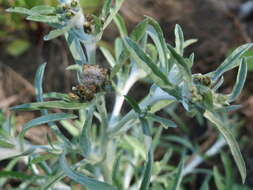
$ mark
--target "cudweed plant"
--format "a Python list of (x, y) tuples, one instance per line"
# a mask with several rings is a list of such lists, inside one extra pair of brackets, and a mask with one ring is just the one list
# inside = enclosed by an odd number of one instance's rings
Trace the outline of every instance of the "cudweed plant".
[[(181, 104), (192, 117), (202, 115), (220, 132), (221, 136), (213, 146), (206, 152), (206, 156), (211, 156), (218, 152), (223, 145), (227, 142), (244, 183), (246, 176), (246, 168), (238, 145), (233, 134), (233, 125), (229, 123), (227, 113), (240, 107), (231, 104), (239, 95), (246, 79), (247, 71), (247, 60), (242, 55), (251, 48), (253, 44), (246, 44), (236, 49), (216, 70), (206, 74), (193, 74), (191, 70), (194, 63), (194, 52), (188, 58), (184, 53), (184, 49), (197, 41), (193, 39), (185, 41), (181, 26), (175, 25), (175, 47), (167, 43), (159, 25), (154, 19), (147, 17), (135, 27), (133, 31), (129, 34), (122, 18), (118, 12), (124, 0), (105, 0), (100, 16), (84, 14), (77, 0), (59, 0), (59, 8), (46, 5), (37, 6), (30, 9), (20, 7), (8, 8), (9, 12), (26, 14), (28, 20), (46, 23), (55, 28), (43, 39), (50, 40), (63, 35), (67, 42), (75, 63), (66, 69), (76, 72), (78, 85), (74, 86), (69, 94), (52, 92), (48, 93), (43, 92), (43, 77), (46, 64), (42, 64), (37, 70), (35, 82), (37, 102), (14, 106), (11, 110), (22, 111), (40, 110), (43, 115), (26, 123), (17, 138), (7, 134), (4, 138), (12, 154), (1, 156), (1, 160), (15, 156), (22, 156), (34, 175), (30, 178), (26, 174), (14, 173), (7, 173), (25, 180), (20, 189), (60, 189), (118, 190), (123, 189), (132, 190), (161, 189), (178, 190), (182, 188), (183, 177), (192, 172), (204, 160), (199, 154), (191, 163), (185, 164), (188, 155), (182, 153), (178, 167), (168, 165), (172, 152), (172, 148), (168, 146), (168, 150), (159, 161), (154, 161), (153, 155), (159, 145), (163, 128), (177, 127), (176, 123), (168, 119), (157, 115), (158, 111), (167, 110), (176, 105)], [(121, 37), (116, 39), (113, 53), (103, 47), (99, 47), (109, 64), (110, 68), (105, 68), (96, 61), (96, 49), (105, 29), (112, 21), (116, 22)], [(23, 138), (28, 130), (42, 124), (48, 124), (56, 136), (56, 140), (52, 140), (48, 135), (48, 145), (32, 145)], [(223, 74), (235, 67), (239, 67), (237, 78), (231, 94), (222, 94), (217, 91), (223, 83)], [(135, 83), (145, 79), (152, 85), (146, 96), (139, 103), (127, 94)], [(109, 114), (106, 106), (105, 95), (109, 92), (115, 92), (115, 101), (113, 110)], [(121, 115), (122, 107), (125, 101), (133, 108), (128, 113)], [(72, 138), (67, 138), (59, 129), (59, 123), (71, 134)], [(190, 147), (191, 142), (174, 136), (175, 141)], [(75, 110), (74, 114), (63, 112), (54, 113), (49, 111), (55, 108), (59, 110)], [(154, 127), (154, 123), (159, 123), (161, 127)], [(217, 167), (214, 174), (219, 174)]]

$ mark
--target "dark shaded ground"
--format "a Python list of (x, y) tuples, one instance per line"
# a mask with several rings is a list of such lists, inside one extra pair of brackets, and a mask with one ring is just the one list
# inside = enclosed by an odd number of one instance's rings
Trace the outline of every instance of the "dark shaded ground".
[[(121, 13), (126, 20), (129, 30), (146, 15), (151, 16), (159, 20), (164, 31), (165, 35), (169, 42), (175, 41), (173, 31), (176, 23), (180, 24), (184, 31), (186, 39), (193, 38), (199, 39), (198, 43), (192, 46), (187, 53), (196, 52), (196, 63), (194, 67), (194, 72), (198, 72), (205, 73), (211, 71), (217, 67), (231, 49), (244, 43), (252, 41), (253, 33), (251, 35), (251, 23), (241, 23), (229, 10), (229, 8), (236, 6), (239, 0), (222, 0), (169, 0), (171, 1), (158, 0), (154, 1), (150, 0), (126, 0), (122, 8)], [(4, 51), (0, 51), (0, 107), (5, 108), (16, 104), (33, 100), (34, 90), (32, 86), (34, 76), (38, 65), (45, 61), (48, 62), (45, 78), (45, 91), (53, 91), (68, 92), (71, 86), (75, 81), (74, 76), (69, 72), (65, 72), (65, 67), (73, 63), (72, 59), (68, 54), (67, 47), (63, 39), (61, 38), (48, 42), (42, 42), (42, 36), (50, 29), (44, 26), (41, 26), (35, 31), (28, 30), (15, 34), (21, 37), (24, 36), (32, 42), (33, 46), (26, 53), (19, 57), (13, 57), (6, 55)], [(253, 127), (252, 123), (253, 113), (253, 87), (251, 83), (253, 76), (252, 72), (249, 72), (247, 83), (242, 95), (237, 103), (242, 103), (244, 107), (241, 109), (239, 114), (246, 123), (242, 130), (241, 138), (253, 139)], [(248, 185), (253, 187), (253, 170), (252, 166), (253, 156), (253, 141), (249, 140), (247, 144), (243, 147), (243, 153), (248, 166)], [(230, 91), (236, 76), (236, 72), (226, 77), (226, 81), (223, 89), (225, 93)], [(114, 36), (116, 36), (115, 28), (113, 26), (109, 31), (105, 33), (104, 39), (110, 44)], [(17, 117), (21, 124), (32, 117), (31, 115)], [(3, 43), (0, 48), (5, 48)]]

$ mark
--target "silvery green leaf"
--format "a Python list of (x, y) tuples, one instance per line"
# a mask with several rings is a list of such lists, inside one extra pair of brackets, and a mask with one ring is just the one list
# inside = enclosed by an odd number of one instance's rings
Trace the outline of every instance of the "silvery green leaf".
[(213, 169), (214, 181), (216, 186), (218, 190), (225, 190), (226, 188), (226, 186), (223, 181), (224, 181), (224, 179), (222, 175), (220, 173), (217, 167), (214, 167)]
[(175, 36), (176, 50), (179, 55), (183, 56), (184, 50), (184, 35), (181, 27), (179, 26), (181, 25), (176, 24), (175, 29)]
[(224, 81), (224, 77), (222, 75), (219, 81), (218, 79), (218, 81), (213, 88), (214, 91), (216, 91), (220, 88)]
[(60, 36), (63, 35), (70, 30), (72, 26), (70, 24), (66, 26), (59, 29), (56, 29), (49, 32), (49, 35), (48, 33), (45, 37), (44, 35), (44, 40), (46, 41), (51, 40)]
[(55, 114), (50, 114), (39, 117), (34, 119), (30, 121), (25, 124), (24, 125), (20, 134), (19, 135), (21, 139), (22, 139), (27, 131), (33, 127), (43, 124), (45, 124), (51, 122), (63, 120), (68, 119), (73, 119), (77, 118), (77, 116), (72, 114), (60, 113), (53, 113)]
[(223, 152), (222, 151), (221, 156), (222, 162), (224, 166), (225, 170), (225, 181), (226, 187), (231, 188), (233, 185), (235, 178), (234, 180), (233, 169), (233, 165), (229, 157), (229, 155)]
[(167, 76), (161, 71), (160, 70), (156, 64), (154, 63), (153, 62), (150, 57), (148, 57), (142, 49), (134, 42), (130, 39), (129, 38), (125, 38), (125, 40), (127, 44), (130, 48), (131, 52), (135, 55), (141, 60), (145, 63), (146, 63), (148, 67), (152, 70), (154, 74), (158, 77), (167, 85), (171, 85), (167, 78)]
[(243, 58), (241, 61), (241, 62), (238, 72), (236, 82), (233, 88), (232, 92), (229, 96), (229, 100), (227, 101), (231, 102), (236, 100), (236, 99), (240, 94), (243, 88), (244, 84), (246, 80), (247, 74), (247, 63), (246, 59)]
[(33, 15), (29, 16), (25, 19), (37, 22), (52, 23), (57, 23), (59, 22), (59, 18), (58, 16), (54, 16), (38, 15)]
[(164, 72), (167, 73), (169, 68), (172, 66), (170, 65), (168, 65), (167, 50), (165, 39), (163, 32), (158, 22), (153, 19), (154, 18), (146, 17), (148, 24), (149, 24), (147, 30), (148, 35), (151, 37), (155, 44), (157, 48), (159, 56), (159, 59), (161, 63), (161, 68), (164, 69)]
[(214, 105), (213, 101), (214, 97), (213, 99), (213, 94), (211, 90), (209, 90), (203, 93), (203, 103), (205, 107), (209, 109), (213, 109)]
[(78, 65), (82, 65), (87, 63), (87, 60), (80, 42), (75, 36), (75, 35), (70, 29), (70, 32), (66, 33), (65, 32), (65, 37), (67, 42), (72, 55), (74, 59), (76, 64)]
[(168, 76), (170, 82), (175, 85), (179, 85), (183, 80), (183, 73), (181, 72), (180, 71), (177, 65), (175, 63), (170, 70)]
[(214, 124), (219, 131), (223, 136), (228, 144), (233, 156), (237, 166), (240, 172), (242, 181), (244, 184), (246, 177), (246, 169), (244, 161), (238, 144), (235, 139), (235, 138), (232, 133), (224, 124), (218, 117), (218, 115), (213, 113), (209, 111), (206, 111), (204, 114), (205, 117)]
[(147, 26), (148, 22), (147, 19), (145, 19), (136, 26), (131, 33), (130, 37), (133, 41), (137, 42), (140, 41), (146, 32), (147, 30)]
[(34, 83), (35, 87), (36, 98), (38, 102), (43, 102), (43, 86), (42, 88), (43, 83), (43, 79), (46, 66), (46, 63), (45, 63), (41, 65), (40, 65), (36, 72), (35, 81)]
[(47, 153), (45, 154), (43, 154), (35, 157), (31, 159), (30, 164), (37, 164), (42, 162), (53, 158), (59, 156), (57, 154)]
[(172, 55), (179, 67), (181, 67), (183, 72), (185, 73), (186, 77), (186, 78), (189, 82), (192, 81), (192, 76), (189, 63), (187, 63), (185, 59), (175, 51), (175, 50), (172, 46), (168, 44), (167, 46), (170, 51)]
[(154, 114), (148, 113), (147, 115), (147, 119), (149, 119), (159, 123), (162, 124), (163, 127), (167, 129), (168, 128), (170, 127), (175, 128), (177, 127), (176, 123), (175, 123), (172, 121), (162, 117), (160, 117)]
[(184, 161), (184, 159), (183, 157), (177, 169), (177, 171), (173, 186), (172, 190), (180, 190), (180, 186), (182, 182), (183, 178)]
[(151, 137), (151, 132), (150, 125), (147, 119), (143, 117), (139, 117), (139, 119), (141, 123), (143, 134), (147, 136)]
[(86, 117), (84, 125), (82, 129), (81, 135), (79, 139), (79, 142), (80, 146), (83, 156), (88, 157), (91, 151), (91, 144), (89, 134), (92, 125), (94, 110), (94, 106), (90, 106), (86, 112)]
[(141, 183), (140, 190), (147, 190), (149, 189), (150, 181), (152, 173), (153, 159), (153, 153), (152, 148), (151, 148), (148, 153), (148, 158), (145, 168), (143, 178)]
[(22, 7), (14, 7), (12, 8), (8, 8), (6, 11), (8, 12), (17, 13), (31, 15), (34, 13), (30, 10)]
[(190, 141), (190, 140), (184, 137), (182, 137), (174, 135), (169, 135), (167, 136), (168, 135), (164, 136), (164, 139), (169, 141), (170, 142), (174, 142), (179, 144), (190, 149), (192, 152), (195, 152), (196, 150), (193, 145)]
[(59, 109), (79, 109), (84, 108), (89, 104), (87, 103), (72, 102), (60, 101), (50, 101), (46, 102), (39, 102), (24, 104), (16, 106), (11, 107), (11, 110), (24, 111), (42, 110), (43, 109), (50, 109), (54, 108)]
[[(18, 108), (25, 107), (27, 106), (32, 108), (33, 106), (38, 105), (36, 106), (43, 105), (51, 106), (54, 105), (52, 104), (60, 106), (59, 105), (60, 100), (57, 104), (56, 102), (58, 101), (48, 103), (44, 102), (43, 101), (43, 79), (46, 66), (46, 63), (40, 65), (36, 72), (35, 81), (35, 90), (37, 103), (25, 104), (17, 106), (15, 107)], [(66, 144), (70, 145), (70, 143), (68, 139), (64, 136), (58, 128), (53, 122), (49, 122), (50, 127), (58, 137), (60, 137)], [(46, 116), (48, 113), (47, 107), (46, 106), (44, 110), (42, 107), (37, 110), (40, 110), (42, 114)], [(63, 100), (62, 102), (64, 102)], [(60, 104), (61, 106), (61, 103)]]
[(118, 14), (116, 14), (113, 19), (114, 19), (114, 21), (120, 33), (120, 35), (123, 39), (128, 34), (126, 25), (124, 20), (122, 16)]
[(125, 95), (124, 97), (134, 110), (136, 113), (141, 114), (142, 114), (142, 110), (140, 108), (138, 104), (132, 97)]
[(48, 93), (44, 93), (43, 95), (43, 99), (52, 99), (65, 100), (69, 99), (69, 96), (67, 94), (63, 93), (54, 92), (50, 92)]
[(190, 39), (185, 41), (184, 42), (183, 49), (184, 47), (184, 49), (193, 44), (197, 42), (199, 40), (197, 39)]
[(190, 66), (191, 68), (194, 64), (195, 58), (195, 54), (193, 53), (189, 56), (189, 60), (191, 64)]
[(123, 152), (124, 151), (122, 151), (117, 154), (119, 155), (117, 155), (113, 165), (112, 174), (112, 179), (113, 183), (118, 189), (122, 189), (123, 188), (122, 186), (122, 182), (120, 176), (118, 175), (120, 171), (119, 172), (120, 166), (120, 162), (122, 158)]
[(89, 190), (117, 190), (113, 186), (104, 182), (99, 181), (95, 179), (88, 177), (83, 174), (77, 172), (71, 169), (67, 162), (64, 154), (63, 153), (60, 157), (60, 165), (62, 169), (66, 176), (67, 176), (73, 180), (80, 184)]
[(107, 29), (106, 28), (111, 22), (115, 16), (118, 12), (121, 7), (121, 6), (124, 1), (125, 0), (116, 0), (115, 3), (115, 7), (113, 8), (111, 8), (110, 13), (106, 20), (105, 21), (103, 26), (103, 30)]
[(100, 49), (103, 54), (108, 62), (112, 68), (117, 64), (114, 58), (109, 50), (103, 47), (100, 47)]
[(54, 14), (56, 11), (55, 7), (54, 7), (47, 5), (39, 5), (34, 7), (30, 10), (33, 12), (37, 14), (46, 15), (50, 14)]
[(114, 49), (115, 53), (116, 60), (119, 60), (120, 55), (121, 55), (124, 50), (124, 45), (121, 38), (117, 38), (115, 41), (114, 47), (115, 45), (115, 51)]
[(112, 0), (105, 0), (103, 6), (101, 15), (102, 19), (105, 19), (110, 13), (110, 9), (112, 4)]
[(248, 44), (243, 45), (239, 47), (232, 52), (230, 56), (228, 56), (225, 60), (215, 71), (212, 77), (212, 80), (216, 81), (221, 75), (227, 71), (232, 69), (236, 67), (240, 64), (240, 60), (244, 53), (251, 48), (253, 44), (252, 43), (248, 43)]
[(77, 71), (82, 72), (83, 67), (81, 67), (83, 66), (78, 64), (74, 64), (69, 66), (65, 69), (68, 70), (73, 71)]

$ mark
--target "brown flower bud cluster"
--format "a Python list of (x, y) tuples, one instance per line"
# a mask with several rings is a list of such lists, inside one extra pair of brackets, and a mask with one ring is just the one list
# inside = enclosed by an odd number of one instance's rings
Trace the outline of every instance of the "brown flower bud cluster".
[(72, 92), (70, 94), (69, 92), (69, 97), (73, 100), (87, 101), (91, 101), (94, 97), (96, 93), (101, 92), (103, 89), (109, 82), (108, 78), (109, 74), (109, 70), (100, 66), (96, 64), (92, 65), (86, 64), (83, 66), (83, 70), (79, 77), (80, 79), (80, 84), (77, 85), (72, 88)]

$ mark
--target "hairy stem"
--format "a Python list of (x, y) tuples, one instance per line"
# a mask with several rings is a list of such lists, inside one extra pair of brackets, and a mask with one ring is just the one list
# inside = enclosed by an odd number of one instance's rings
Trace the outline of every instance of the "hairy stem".
[[(224, 138), (220, 138), (220, 139), (216, 141), (210, 149), (206, 151), (204, 155), (208, 157), (210, 157), (216, 155), (223, 147), (224, 146), (226, 145), (226, 142)], [(204, 160), (203, 155), (202, 157), (198, 155), (196, 155), (192, 161), (188, 164), (186, 166), (183, 171), (183, 176), (184, 176), (192, 172), (193, 172), (194, 169), (201, 164)]]
[(138, 81), (139, 77), (139, 76), (138, 72), (133, 72), (129, 77), (124, 86), (121, 93), (116, 96), (116, 98), (114, 106), (110, 120), (109, 125), (109, 129), (115, 121), (116, 121), (120, 114), (120, 112), (122, 108), (124, 101), (124, 95), (128, 95), (127, 94), (134, 84)]

